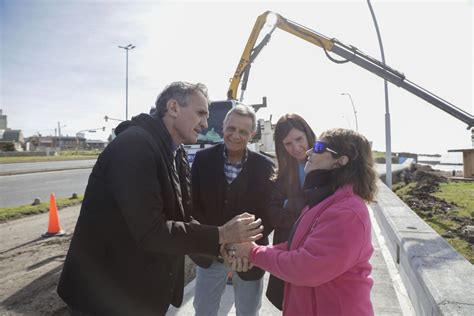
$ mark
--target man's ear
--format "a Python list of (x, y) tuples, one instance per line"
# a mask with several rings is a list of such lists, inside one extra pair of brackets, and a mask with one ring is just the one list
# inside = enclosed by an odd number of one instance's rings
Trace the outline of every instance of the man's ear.
[(180, 110), (179, 105), (177, 101), (173, 99), (169, 99), (167, 103), (167, 111), (171, 117), (176, 118), (178, 115)]
[(337, 159), (338, 164), (342, 166), (344, 166), (349, 162), (349, 158), (345, 155), (342, 156)]
[(254, 138), (257, 133), (257, 131), (253, 131), (251, 134), (250, 140)]

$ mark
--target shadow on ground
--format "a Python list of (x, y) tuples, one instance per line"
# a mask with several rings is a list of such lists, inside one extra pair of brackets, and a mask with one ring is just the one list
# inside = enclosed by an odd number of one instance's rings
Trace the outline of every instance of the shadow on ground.
[[(3, 310), (6, 314), (17, 315), (67, 315), (66, 310), (66, 306), (56, 293), (56, 290), (60, 274), (63, 266), (61, 265), (47, 272), (4, 300), (1, 304)], [(35, 265), (29, 267), (30, 269), (38, 264), (42, 265), (53, 260), (57, 259), (58, 255)]]

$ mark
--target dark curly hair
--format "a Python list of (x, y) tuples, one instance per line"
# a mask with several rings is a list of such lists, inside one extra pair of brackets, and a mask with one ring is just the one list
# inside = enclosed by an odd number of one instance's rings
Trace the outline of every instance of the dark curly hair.
[(344, 185), (351, 184), (355, 193), (365, 200), (369, 202), (373, 201), (375, 197), (377, 189), (376, 184), (377, 175), (374, 169), (374, 162), (372, 154), (371, 145), (367, 139), (361, 134), (355, 131), (341, 128), (335, 128), (323, 132), (320, 136), (320, 140), (326, 143), (330, 148), (335, 150), (338, 154), (330, 153), (335, 157), (346, 156), (350, 159), (347, 164), (337, 169), (333, 169), (333, 173), (331, 177), (331, 187), (335, 190)]
[(204, 84), (200, 83), (192, 84), (192, 83), (177, 81), (179, 82), (174, 82), (167, 86), (159, 95), (156, 100), (155, 105), (156, 109), (151, 111), (156, 115), (161, 118), (164, 116), (167, 111), (167, 104), (170, 99), (174, 99), (182, 106), (186, 106), (189, 98), (193, 93), (198, 92), (202, 93), (205, 98), (208, 99), (208, 93), (207, 88)]

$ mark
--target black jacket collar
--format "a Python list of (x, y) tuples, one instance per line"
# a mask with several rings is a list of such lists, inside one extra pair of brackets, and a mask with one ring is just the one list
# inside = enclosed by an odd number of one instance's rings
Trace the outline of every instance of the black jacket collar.
[(331, 170), (324, 170), (320, 169), (318, 170), (314, 170), (307, 174), (305, 180), (303, 188), (304, 196), (307, 205), (311, 208), (313, 207), (334, 193), (334, 191), (330, 185), (331, 174), (332, 174)]
[(165, 148), (164, 152), (169, 160), (173, 158), (173, 142), (171, 136), (168, 131), (161, 118), (156, 117), (146, 114), (142, 113), (134, 117), (129, 121), (121, 122), (117, 127), (115, 131), (116, 135), (120, 134), (120, 133), (131, 126), (140, 126), (153, 136), (153, 138), (157, 144), (161, 148)]

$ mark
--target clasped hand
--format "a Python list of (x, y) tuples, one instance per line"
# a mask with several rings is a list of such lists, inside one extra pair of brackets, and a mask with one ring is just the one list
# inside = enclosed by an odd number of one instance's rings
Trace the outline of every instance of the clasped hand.
[(233, 271), (240, 272), (246, 272), (252, 268), (253, 264), (249, 260), (249, 254), (252, 247), (257, 245), (253, 242), (246, 242), (242, 243), (238, 243), (224, 244), (221, 247), (221, 254), (224, 259), (226, 265), (228, 265)]
[(226, 244), (242, 242), (247, 242), (254, 241), (260, 239), (263, 235), (263, 228), (261, 219), (255, 219), (255, 215), (247, 213), (243, 213), (236, 216), (223, 225), (219, 227), (219, 244)]

